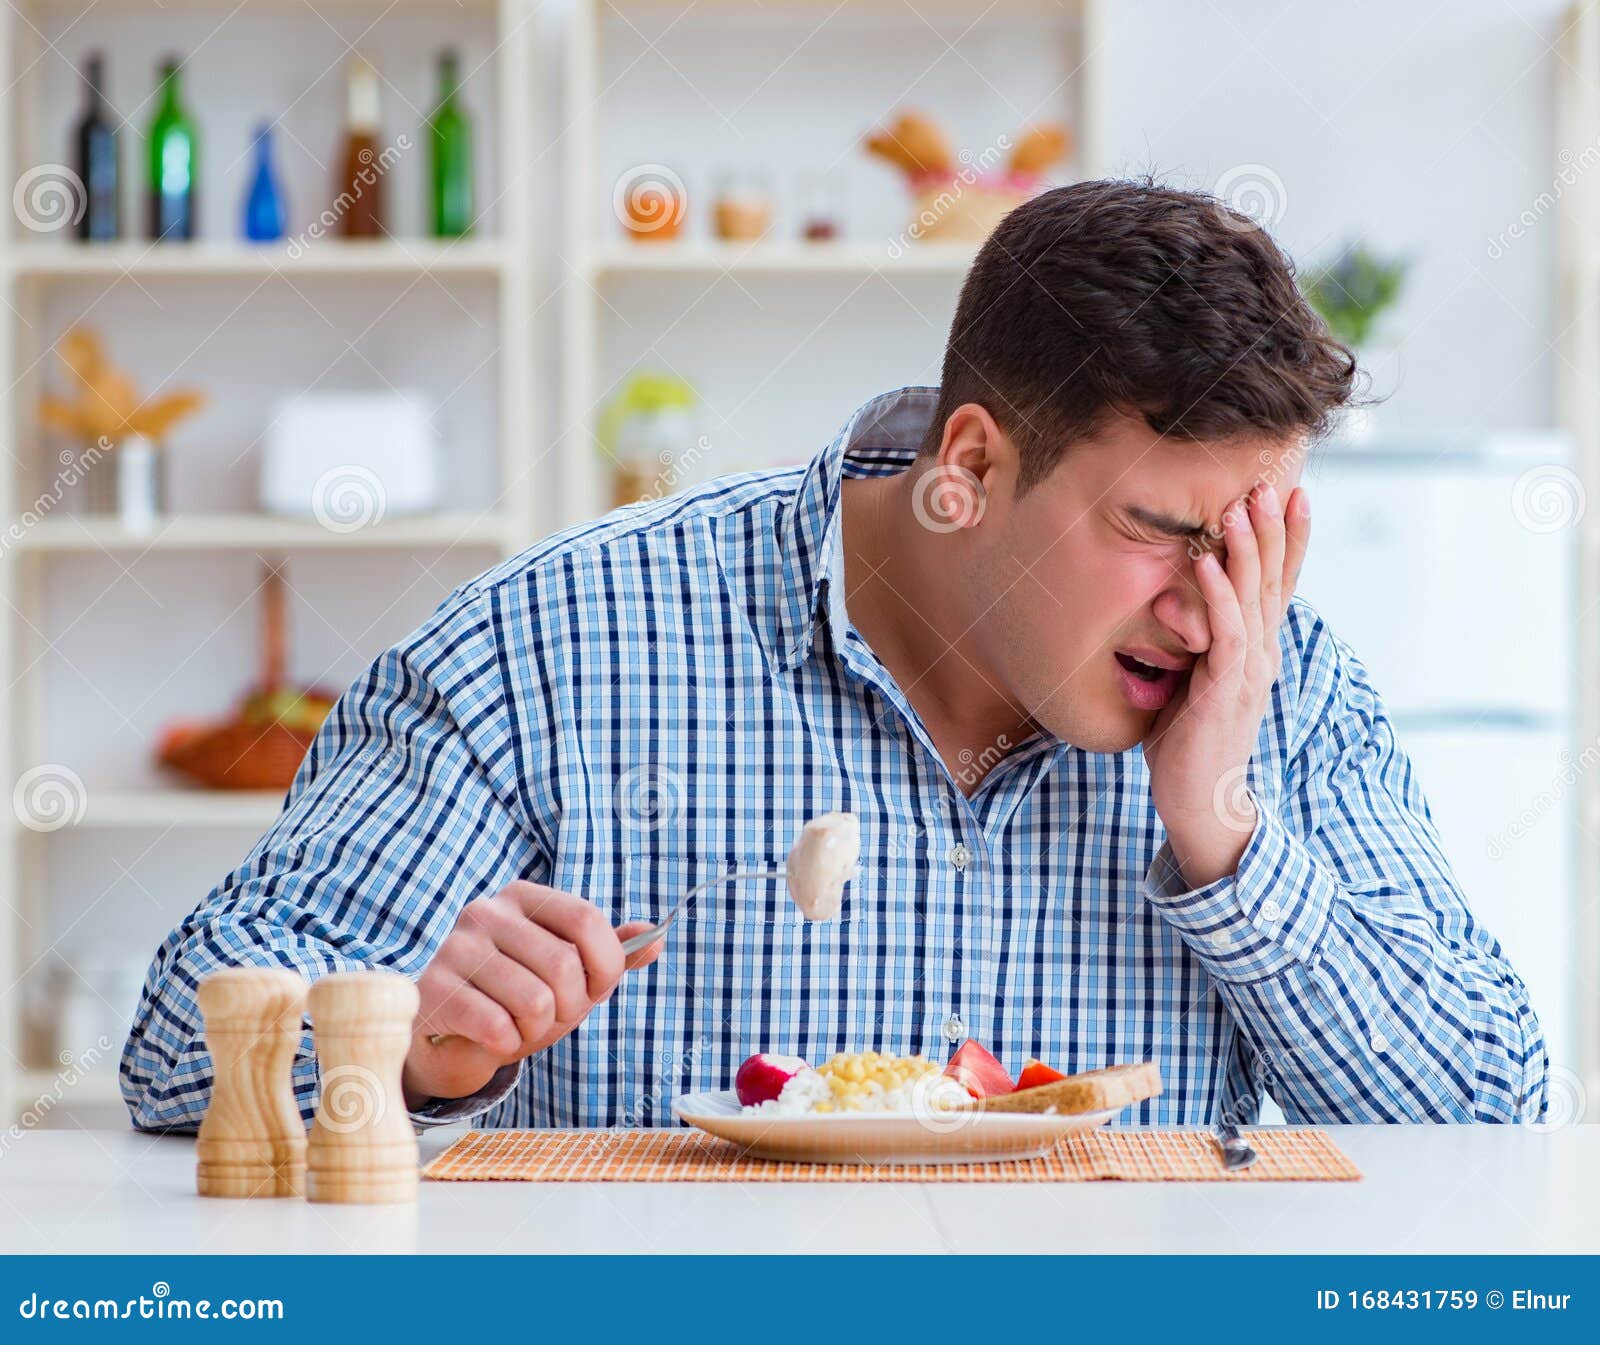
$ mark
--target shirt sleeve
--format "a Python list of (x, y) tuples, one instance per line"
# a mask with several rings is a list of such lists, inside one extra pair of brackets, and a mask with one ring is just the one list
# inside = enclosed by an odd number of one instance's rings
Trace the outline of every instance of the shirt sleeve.
[(1162, 846), (1146, 878), (1146, 895), (1199, 958), (1260, 1057), (1263, 1080), (1290, 1120), (1305, 1122), (1536, 1121), (1544, 1114), (1548, 1065), (1543, 1036), (1523, 983), (1492, 936), (1475, 921), (1447, 863), (1415, 776), (1363, 667), (1298, 603), (1285, 664), (1299, 657), (1298, 714), (1286, 710), (1281, 688), (1263, 740), (1286, 742), (1281, 781), (1252, 764), (1255, 825), (1235, 874), (1199, 889), (1186, 889), (1169, 846)]
[[(259, 964), (297, 970), (310, 981), (331, 972), (379, 967), (418, 977), (466, 903), (520, 877), (536, 879), (549, 873), (549, 845), (530, 821), (519, 791), (518, 753), (527, 748), (529, 727), (516, 723), (508, 707), (502, 665), (501, 615), (496, 591), (461, 590), (409, 639), (381, 654), (339, 701), (319, 732), (272, 827), (243, 861), (168, 935), (150, 970), (121, 1063), (121, 1088), (135, 1125), (144, 1129), (194, 1129), (208, 1106), (213, 1075), (196, 994), (201, 979), (222, 966)], [(515, 1086), (519, 1070), (508, 1065), (475, 1097), (432, 1103), (414, 1115), (419, 1124), (444, 1124), (487, 1110)], [(310, 1032), (305, 1032), (294, 1064), (293, 1083), (303, 1115), (310, 1119), (319, 1085)]]

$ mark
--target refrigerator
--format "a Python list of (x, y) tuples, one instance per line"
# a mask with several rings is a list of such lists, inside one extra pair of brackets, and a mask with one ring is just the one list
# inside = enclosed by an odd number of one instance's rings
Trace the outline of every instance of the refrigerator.
[(1367, 667), (1411, 759), (1468, 905), (1495, 936), (1524, 980), (1546, 1034), (1552, 1064), (1575, 1068), (1575, 844), (1581, 781), (1600, 766), (1600, 749), (1575, 742), (1575, 571), (1583, 492), (1572, 472), (1570, 442), (1557, 433), (1494, 436), (1471, 444), (1412, 445), (1368, 450), (1328, 447), (1312, 457), (1303, 480), (1313, 504), (1313, 534), (1298, 590)]

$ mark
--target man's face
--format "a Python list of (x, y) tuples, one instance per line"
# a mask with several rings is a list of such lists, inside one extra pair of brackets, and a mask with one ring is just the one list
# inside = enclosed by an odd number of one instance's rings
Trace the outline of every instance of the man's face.
[(1261, 482), (1270, 482), (1284, 501), (1299, 481), (1305, 452), (1299, 440), (1192, 442), (1163, 438), (1140, 421), (1118, 417), (1090, 442), (1075, 444), (1048, 476), (1017, 500), (1012, 475), (1002, 471), (989, 487), (988, 515), (971, 536), (973, 565), (964, 568), (973, 640), (986, 665), (999, 674), (1013, 699), (1049, 732), (1087, 751), (1124, 751), (1145, 739), (1160, 710), (1179, 692), (1193, 663), (1210, 646), (1210, 625), (1194, 576), (1194, 561), (1204, 547), (1224, 561), (1223, 512)]

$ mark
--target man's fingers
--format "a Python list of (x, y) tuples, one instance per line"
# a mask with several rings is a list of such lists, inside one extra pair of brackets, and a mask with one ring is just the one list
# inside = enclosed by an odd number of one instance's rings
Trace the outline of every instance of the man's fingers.
[(1298, 582), (1311, 535), (1311, 507), (1308, 493), (1298, 486), (1291, 494), (1285, 509), (1286, 543), (1281, 608), (1286, 612)]
[[(496, 1002), (514, 1020), (523, 1048), (544, 1038), (563, 1014), (563, 995), (542, 975), (502, 952), (496, 951), (479, 963), (470, 978), (471, 985)], [(587, 1006), (581, 992), (581, 974), (578, 978), (578, 1003)]]
[(1227, 576), (1235, 592), (1237, 603), (1243, 619), (1245, 639), (1251, 643), (1259, 643), (1263, 620), (1261, 602), (1262, 565), (1248, 501), (1240, 500), (1230, 504), (1224, 514), (1224, 533), (1227, 551)]
[[(630, 971), (646, 966), (655, 961), (663, 949), (665, 941), (658, 939), (647, 947), (627, 955), (626, 968)], [(645, 921), (633, 921), (624, 924), (616, 929), (617, 939), (621, 942), (652, 927), (651, 922)]]
[(1284, 564), (1286, 552), (1286, 532), (1281, 503), (1274, 485), (1266, 482), (1251, 495), (1251, 515), (1260, 558), (1261, 582), (1260, 590), (1264, 633), (1274, 630), (1283, 612)]
[(429, 1036), (460, 1038), (490, 1052), (500, 1060), (514, 1058), (521, 1044), (521, 1035), (514, 1020), (498, 1002), (471, 984), (461, 981), (450, 986), (433, 1006), (424, 1003), (419, 1019), (420, 1028)]
[(1206, 654), (1207, 670), (1213, 673), (1234, 673), (1241, 667), (1245, 650), (1245, 622), (1234, 586), (1214, 555), (1209, 551), (1204, 553), (1195, 564), (1197, 583), (1206, 602), (1212, 642)]
[(616, 931), (597, 907), (579, 897), (550, 888), (527, 884), (521, 900), (523, 908), (534, 923), (572, 946), (578, 953), (585, 973), (589, 1000), (597, 1001), (605, 996), (617, 982), (625, 968), (625, 960)]

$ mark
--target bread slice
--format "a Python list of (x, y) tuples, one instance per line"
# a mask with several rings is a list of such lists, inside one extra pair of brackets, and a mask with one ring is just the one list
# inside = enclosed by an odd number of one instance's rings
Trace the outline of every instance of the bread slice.
[(1151, 1062), (1115, 1066), (1077, 1074), (1062, 1080), (1011, 1093), (974, 1101), (967, 1105), (974, 1109), (997, 1112), (1019, 1112), (1070, 1115), (1104, 1111), (1118, 1111), (1135, 1102), (1161, 1094), (1163, 1086), (1159, 1068)]

